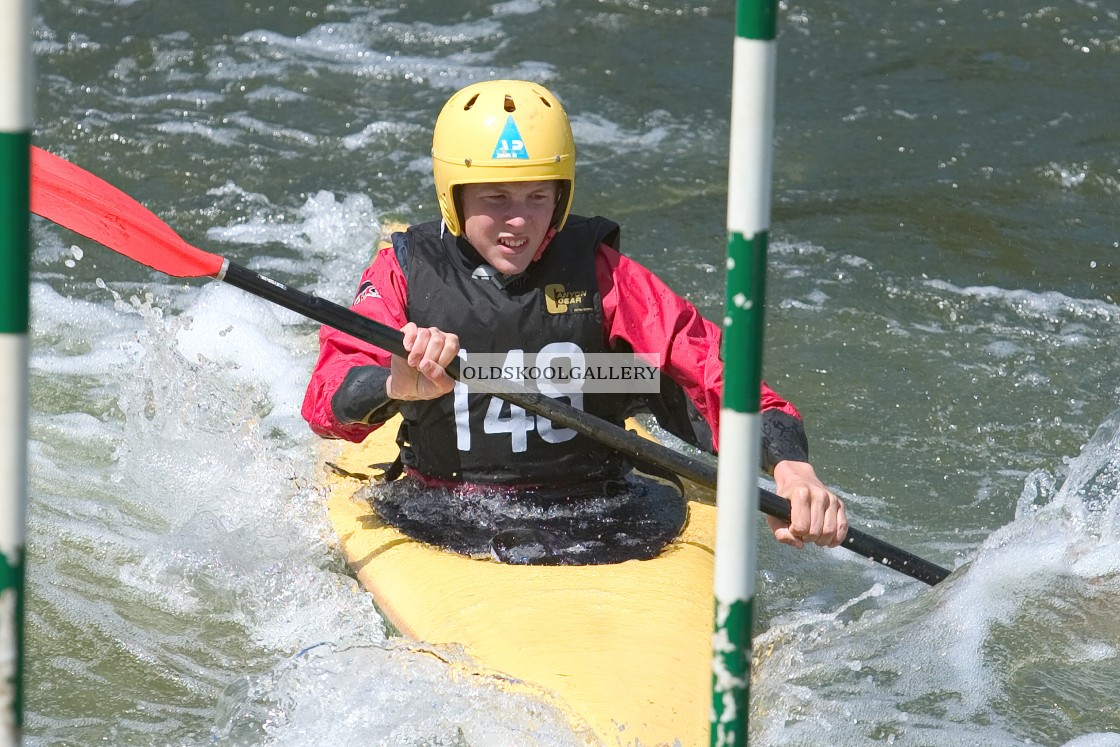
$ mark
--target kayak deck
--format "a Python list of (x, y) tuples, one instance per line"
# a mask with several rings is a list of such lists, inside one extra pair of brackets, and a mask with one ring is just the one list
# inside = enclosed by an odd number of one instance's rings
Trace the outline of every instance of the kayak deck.
[(359, 445), (328, 442), (324, 480), (329, 488), (328, 511), (347, 562), (388, 620), (404, 635), (430, 645), (458, 644), (478, 667), (478, 674), (498, 675), (523, 689), (544, 693), (569, 714), (574, 728), (608, 745), (706, 745), (710, 702), (714, 507), (689, 501), (689, 519), (680, 537), (655, 559), (594, 566), (515, 566), (461, 556), (412, 540), (379, 519), (366, 500), (353, 495), (367, 484), (372, 465), (390, 463), (397, 454), (395, 422), (389, 422)]

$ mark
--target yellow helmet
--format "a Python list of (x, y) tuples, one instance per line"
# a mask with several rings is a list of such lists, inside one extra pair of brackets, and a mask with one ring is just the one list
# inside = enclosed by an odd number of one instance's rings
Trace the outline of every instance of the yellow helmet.
[(435, 124), (432, 151), (434, 177), (441, 213), (449, 231), (460, 236), (463, 224), (457, 187), (470, 183), (479, 183), (556, 180), (560, 182), (560, 193), (552, 223), (557, 229), (562, 228), (570, 210), (574, 186), (575, 146), (570, 124), (560, 101), (544, 87), (530, 82), (513, 80), (492, 80), (467, 86), (453, 95), (444, 106)]

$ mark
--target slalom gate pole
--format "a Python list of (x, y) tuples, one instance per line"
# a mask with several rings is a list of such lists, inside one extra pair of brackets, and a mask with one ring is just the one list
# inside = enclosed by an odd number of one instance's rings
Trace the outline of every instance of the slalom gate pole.
[(717, 516), (714, 583), (715, 611), (710, 745), (719, 747), (748, 744), (751, 644), (756, 568), (756, 490), (749, 489), (758, 484), (761, 441), (760, 420), (766, 260), (770, 221), (777, 12), (777, 0), (737, 0), (733, 60), (727, 219), (727, 285), (723, 334), (724, 384), (720, 423), (720, 451), (717, 484)]
[(4, 702), (0, 725), (0, 745), (19, 745), (22, 735), (23, 675), (24, 540), (27, 487), (27, 405), (28, 391), (30, 131), (32, 127), (31, 0), (0, 0), (0, 81), (0, 647), (0, 698)]

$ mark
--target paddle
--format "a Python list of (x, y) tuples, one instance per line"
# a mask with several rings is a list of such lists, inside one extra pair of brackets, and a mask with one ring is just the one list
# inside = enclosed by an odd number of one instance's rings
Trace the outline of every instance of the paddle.
[[(31, 211), (151, 268), (174, 277), (213, 277), (397, 355), (405, 356), (402, 333), (341, 306), (290, 287), (223, 258), (191, 246), (148, 209), (112, 185), (69, 162), (33, 146)], [(500, 390), (491, 390), (481, 382), (472, 382), (472, 386), (577, 432), (642, 463), (648, 463), (710, 488), (716, 486), (716, 469), (708, 463), (656, 443), (544, 395), (527, 389), (513, 390), (506, 381)], [(950, 571), (850, 527), (842, 546), (932, 586), (944, 579)], [(790, 503), (773, 493), (760, 488), (760, 508), (764, 513), (789, 522)], [(458, 361), (447, 368), (452, 377), (459, 378)]]

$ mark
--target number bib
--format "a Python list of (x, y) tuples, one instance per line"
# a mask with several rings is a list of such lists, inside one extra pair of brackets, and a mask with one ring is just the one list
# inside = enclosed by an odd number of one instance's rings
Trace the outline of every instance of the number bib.
[[(608, 352), (603, 335), (601, 302), (595, 271), (595, 252), (601, 242), (617, 243), (617, 225), (601, 218), (590, 219), (570, 215), (564, 229), (555, 236), (541, 259), (503, 287), (478, 270), (483, 261), (464, 238), (440, 233), (439, 222), (423, 224), (395, 237), (396, 254), (408, 278), (407, 318), (421, 326), (433, 326), (458, 334), (462, 348), (461, 363), (468, 366), (473, 356), (495, 363), (506, 372), (523, 370), (529, 360), (539, 367), (556, 358), (577, 363), (587, 354)], [(398, 436), (404, 464), (429, 477), (461, 482), (530, 485), (555, 484), (617, 478), (629, 468), (624, 459), (593, 441), (491, 395), (472, 392), (468, 384), (459, 381), (452, 393), (433, 401), (401, 403), (404, 423)], [(566, 387), (562, 394), (545, 380), (538, 385), (540, 392), (616, 424), (621, 423), (629, 400), (618, 395), (588, 393)]]

